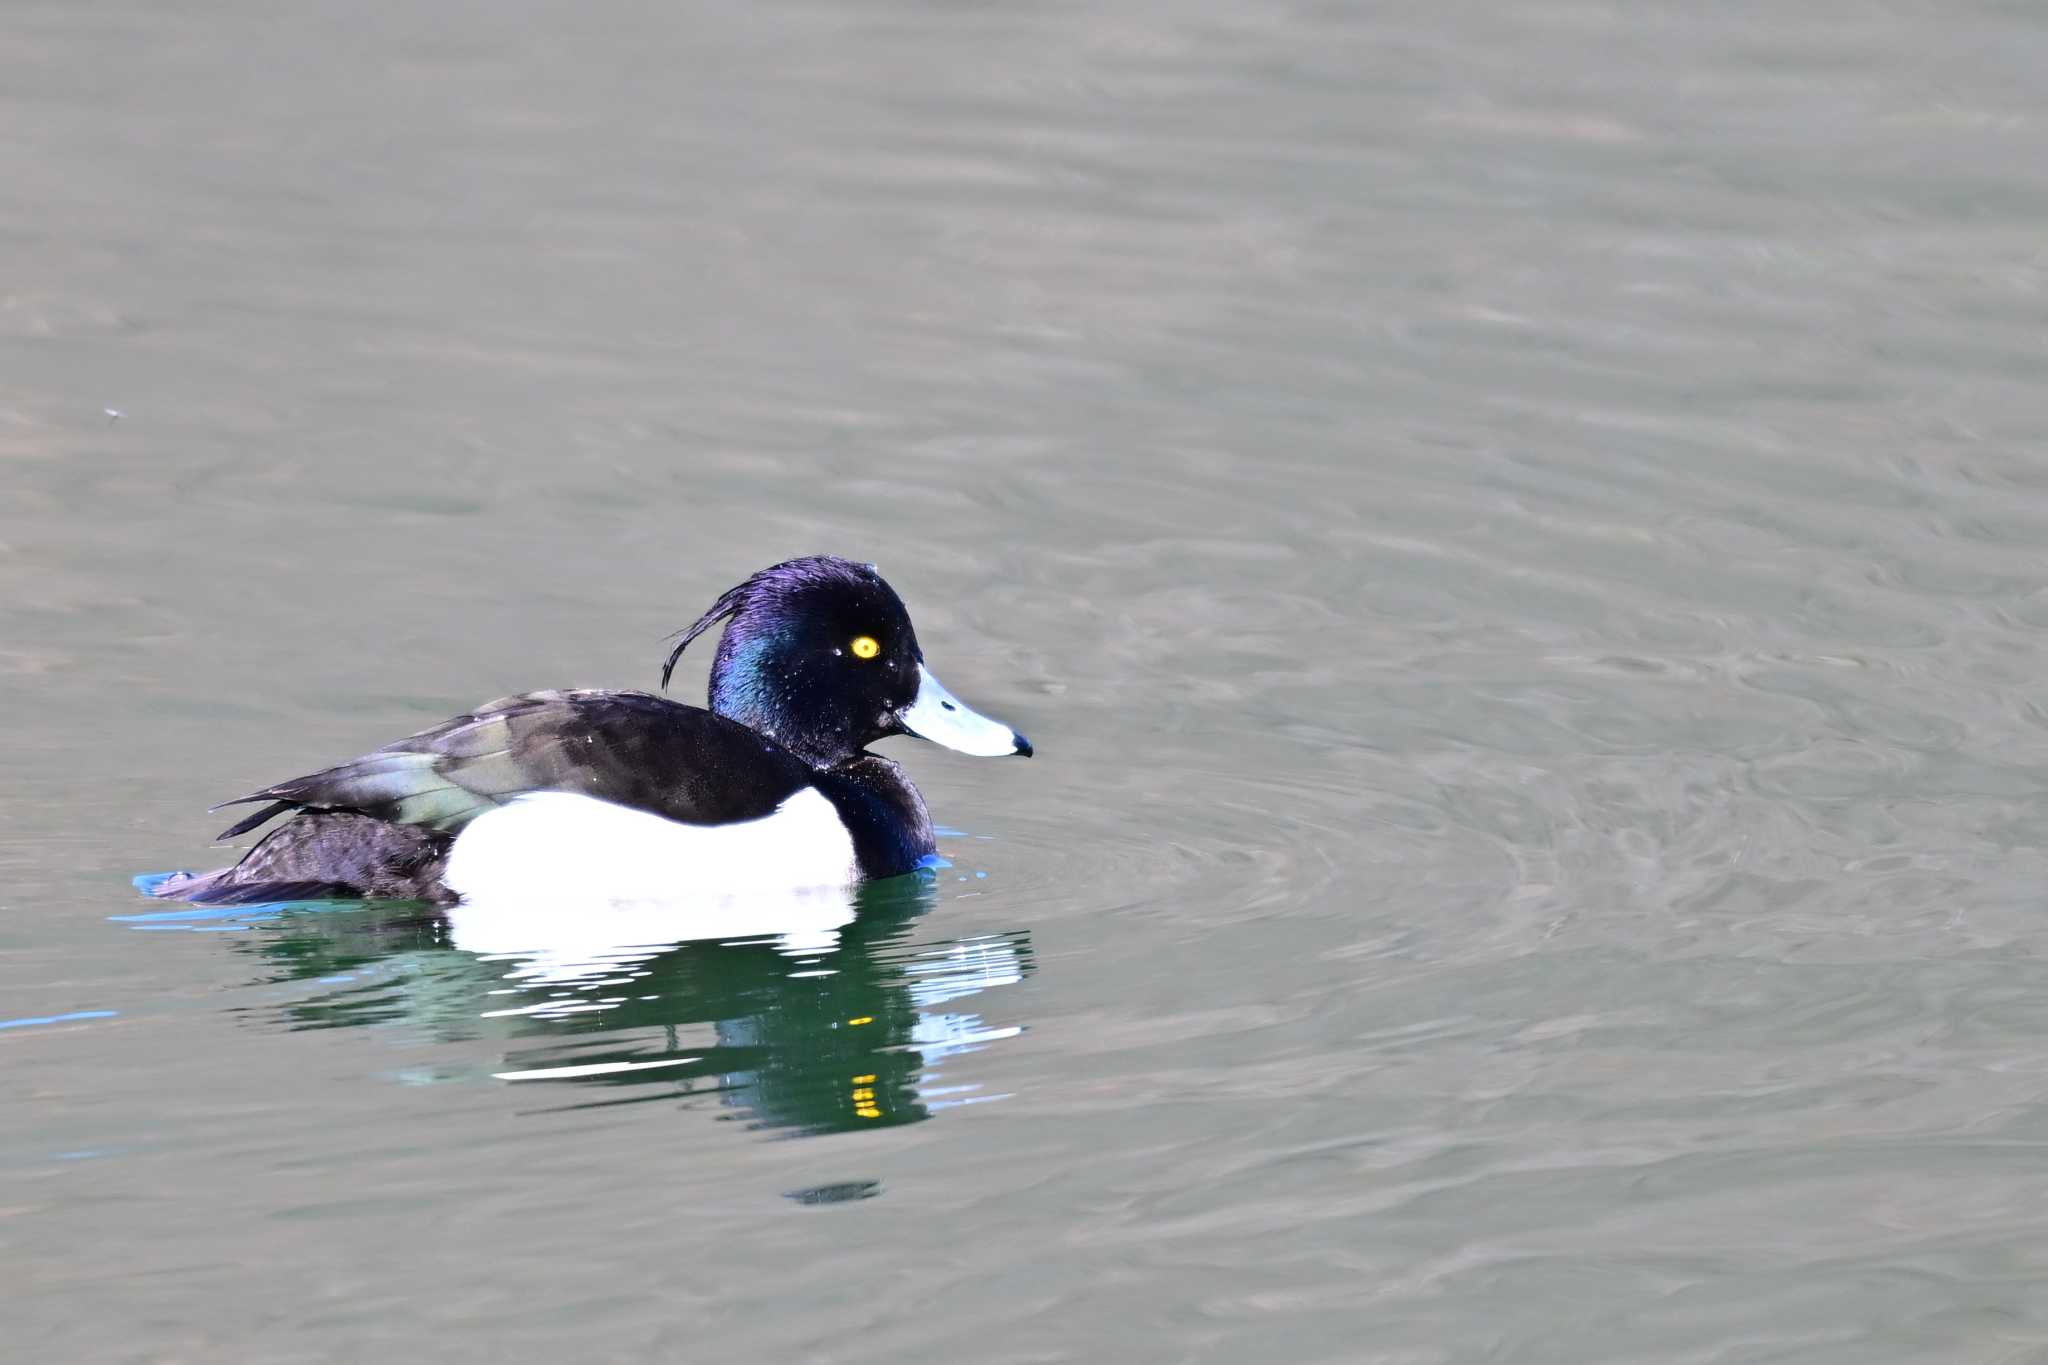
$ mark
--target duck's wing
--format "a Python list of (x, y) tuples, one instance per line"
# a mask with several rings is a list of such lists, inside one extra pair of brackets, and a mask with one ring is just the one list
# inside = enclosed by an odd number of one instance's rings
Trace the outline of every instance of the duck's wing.
[(746, 727), (712, 713), (640, 692), (559, 689), (504, 698), (341, 765), (274, 785), (225, 804), (270, 803), (218, 836), (232, 839), (291, 809), (345, 810), (445, 833), (458, 831), (478, 814), (525, 794), (549, 790), (577, 793), (693, 824), (719, 824), (765, 817), (813, 776), (807, 765), (779, 745)]

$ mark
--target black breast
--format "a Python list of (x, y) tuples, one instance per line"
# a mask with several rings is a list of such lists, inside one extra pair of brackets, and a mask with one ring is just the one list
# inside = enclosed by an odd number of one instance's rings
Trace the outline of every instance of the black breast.
[(896, 876), (915, 869), (923, 859), (937, 850), (927, 810), (920, 795), (895, 762), (871, 753), (815, 775), (815, 786), (831, 800), (850, 831), (862, 875), (869, 878)]

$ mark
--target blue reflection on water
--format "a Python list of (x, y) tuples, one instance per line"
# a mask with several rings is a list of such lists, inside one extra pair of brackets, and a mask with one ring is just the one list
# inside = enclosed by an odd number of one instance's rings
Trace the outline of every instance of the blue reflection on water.
[(118, 1017), (118, 1010), (83, 1010), (48, 1016), (28, 1017), (0, 1021), (0, 1029), (8, 1029), (55, 1024), (78, 1021)]

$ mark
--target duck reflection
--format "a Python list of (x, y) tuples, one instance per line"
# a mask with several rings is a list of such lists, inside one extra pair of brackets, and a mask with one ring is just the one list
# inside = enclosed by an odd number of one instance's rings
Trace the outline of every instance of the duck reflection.
[[(496, 1041), (501, 1064), (411, 1070), (403, 1078), (421, 1082), (481, 1076), (532, 1089), (543, 1110), (666, 1101), (798, 1135), (915, 1123), (946, 1107), (1005, 1098), (947, 1074), (947, 1059), (1022, 1032), (1018, 1025), (991, 1025), (965, 1004), (981, 993), (1022, 980), (1032, 970), (1029, 937), (1021, 931), (935, 941), (915, 937), (916, 922), (938, 900), (938, 874), (925, 872), (819, 896), (729, 908), (709, 918), (703, 906), (612, 908), (526, 920), (513, 907), (465, 906), (445, 911), (409, 904), (270, 906), (169, 913), (217, 917), (203, 928), (247, 928), (237, 946), (262, 958), (269, 981), (325, 988), (261, 1011), (296, 1028), (397, 1027), (436, 1042)], [(178, 927), (149, 914), (140, 927)]]

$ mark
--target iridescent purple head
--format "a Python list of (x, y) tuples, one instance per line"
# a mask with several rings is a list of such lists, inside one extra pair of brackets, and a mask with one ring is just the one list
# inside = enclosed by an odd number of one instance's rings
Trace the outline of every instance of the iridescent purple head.
[(720, 620), (727, 621), (710, 671), (709, 709), (771, 737), (816, 767), (831, 767), (855, 757), (869, 744), (895, 734), (911, 733), (966, 753), (989, 756), (1033, 753), (1023, 735), (960, 704), (926, 668), (914, 630), (900, 598), (872, 566), (826, 555), (789, 560), (763, 570), (726, 592), (684, 633), (661, 671), (664, 689), (686, 646)]

